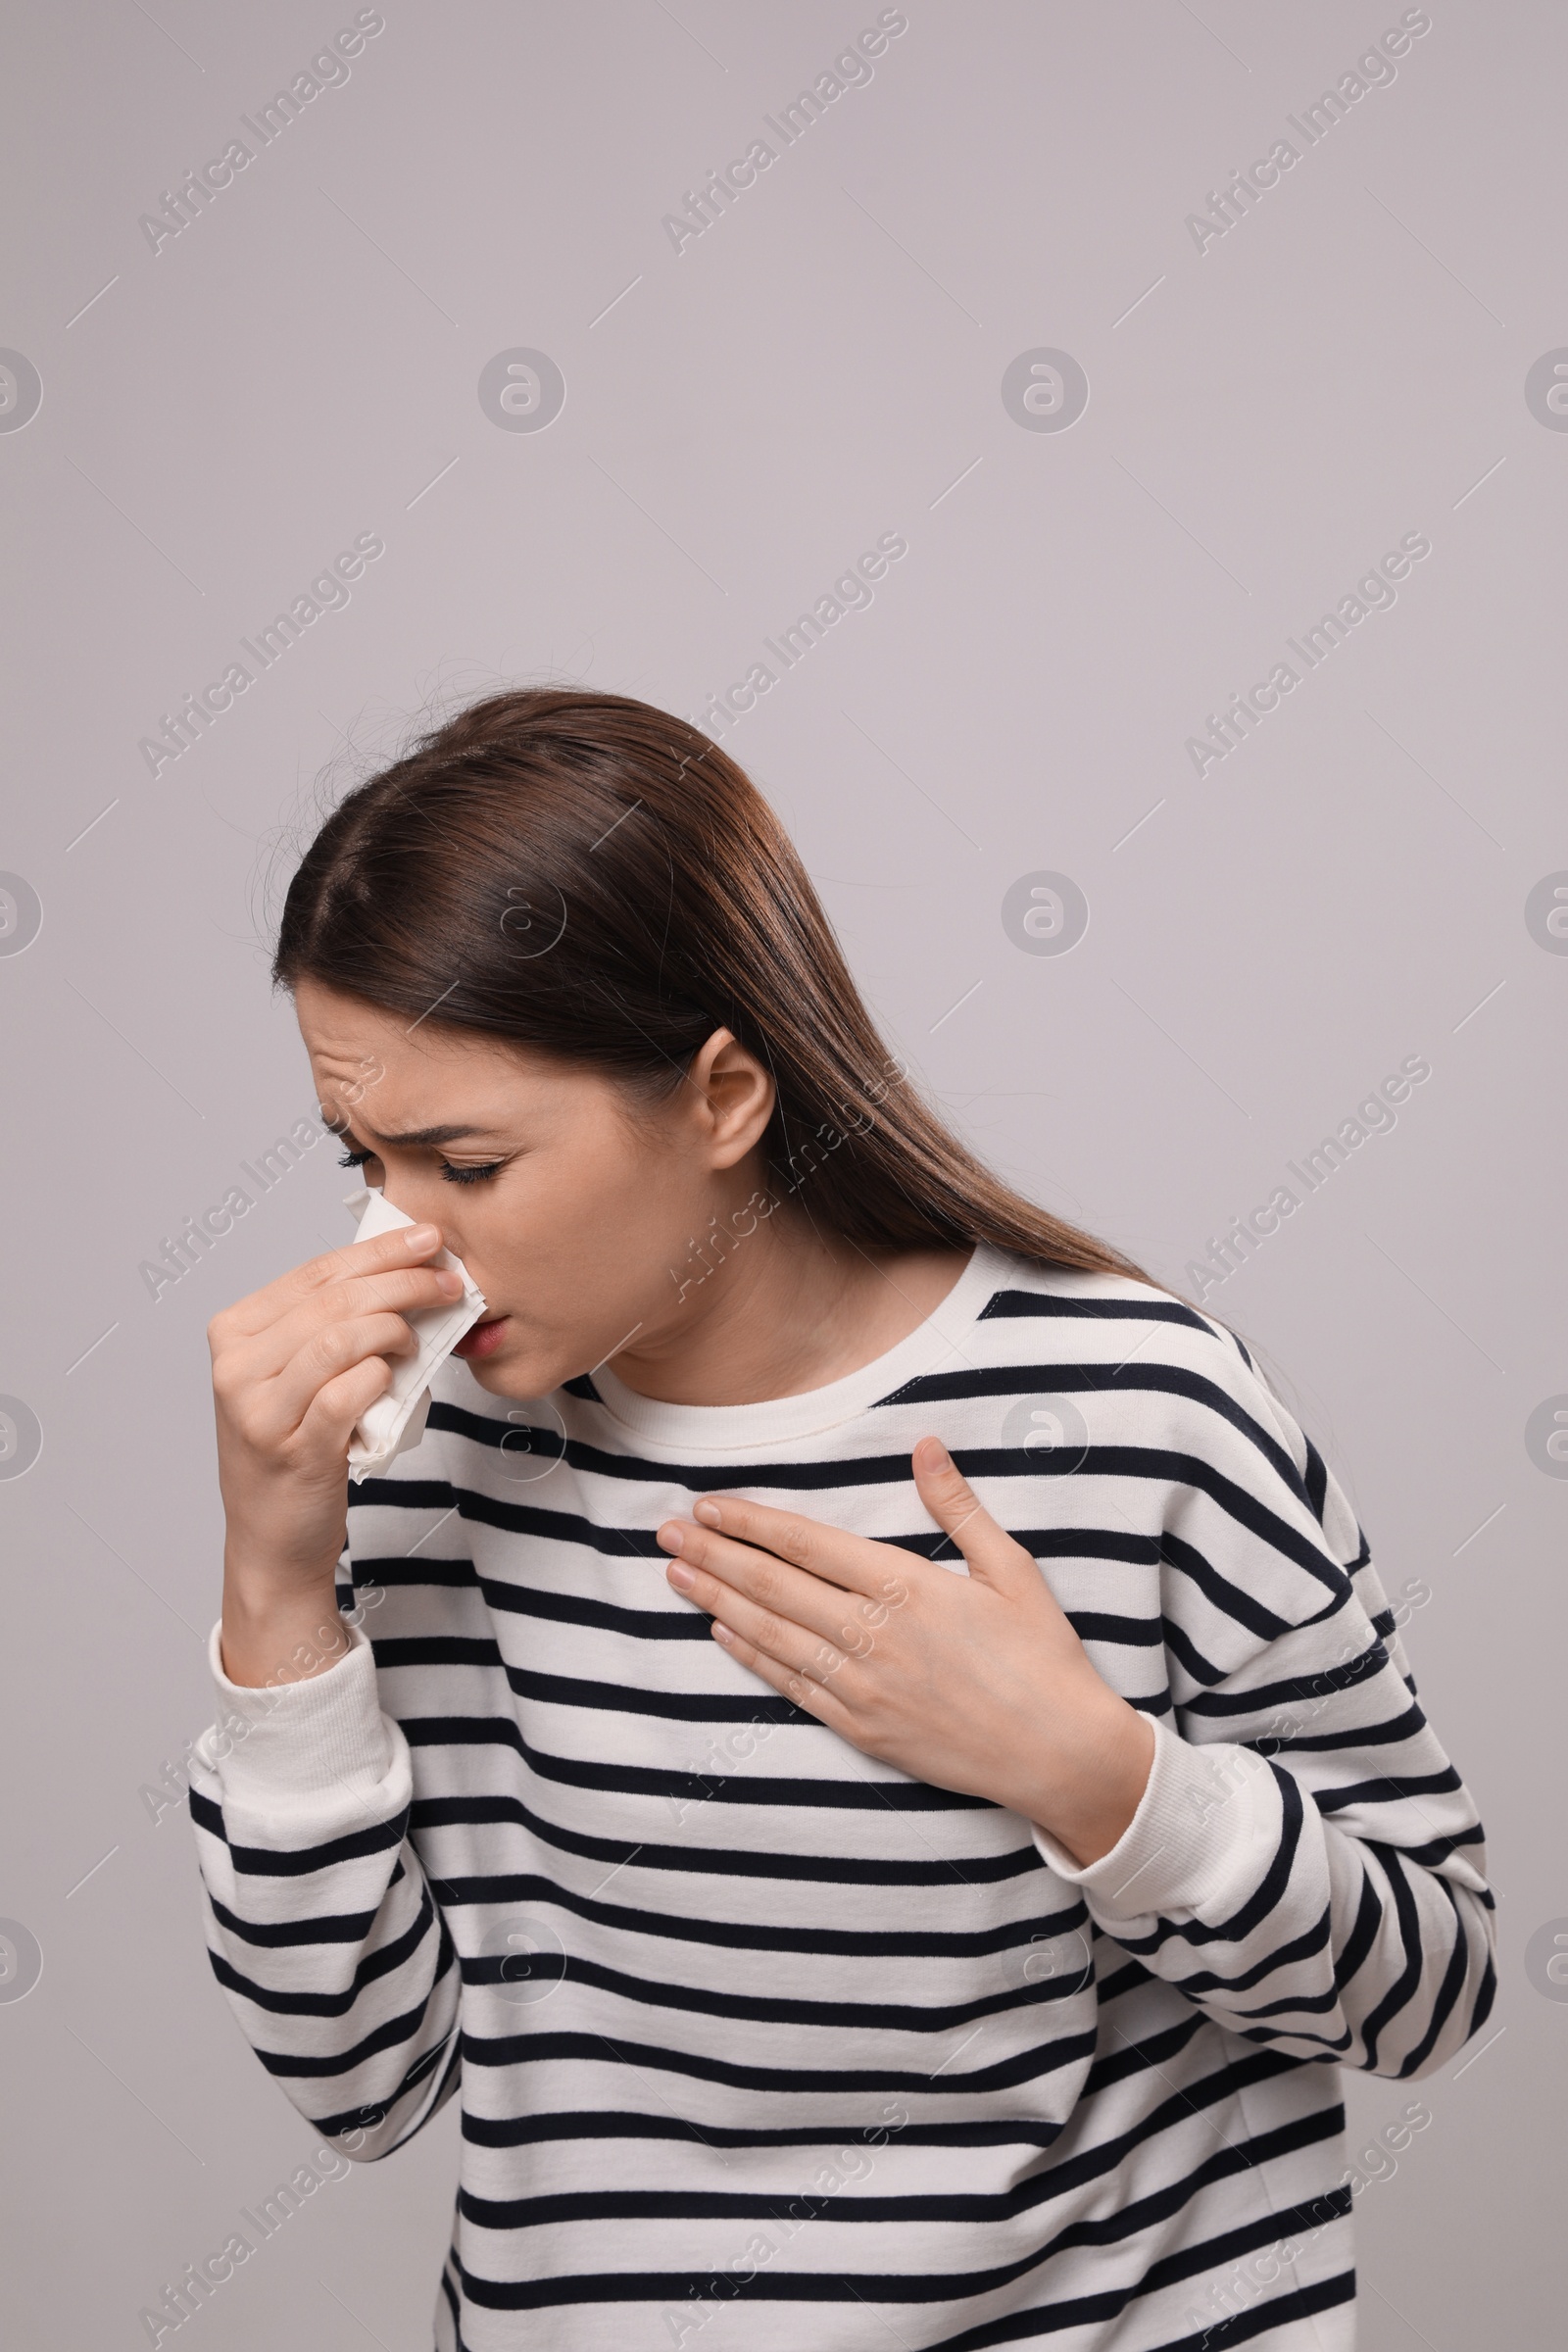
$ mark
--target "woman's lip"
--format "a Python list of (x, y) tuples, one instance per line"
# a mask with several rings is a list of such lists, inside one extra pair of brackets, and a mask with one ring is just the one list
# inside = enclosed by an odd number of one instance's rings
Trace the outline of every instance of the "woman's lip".
[(457, 1344), (452, 1352), (459, 1357), (470, 1360), (488, 1355), (499, 1346), (509, 1317), (504, 1315), (481, 1319)]

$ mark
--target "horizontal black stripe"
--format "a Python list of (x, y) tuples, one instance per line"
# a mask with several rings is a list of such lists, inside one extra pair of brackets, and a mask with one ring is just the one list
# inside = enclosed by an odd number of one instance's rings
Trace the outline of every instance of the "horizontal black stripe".
[(395, 2113), (400, 2104), (424, 2084), (430, 2075), (446, 2061), (449, 2074), (457, 2066), (459, 2054), (455, 2038), (450, 2037), (421, 2054), (409, 2068), (396, 2086), (378, 2106), (359, 2106), (320, 2117), (311, 2116), (314, 2128), (325, 2137), (339, 2137), (348, 2132), (367, 2128), (377, 2115)]
[(272, 2075), (299, 2080), (314, 2080), (349, 2073), (383, 2051), (399, 2048), (415, 2037), (427, 2014), (431, 1994), (455, 1961), (456, 1954), (448, 1943), (438, 1964), (431, 1989), (413, 2008), (389, 2019), (346, 2048), (325, 2053), (284, 2052), (255, 2044), (263, 2066)]
[[(722, 1948), (795, 1955), (932, 1958), (977, 1958), (1058, 1939), (1079, 1930), (1088, 1933), (1086, 1908), (1074, 1892), (1064, 1908), (1050, 1912), (1029, 1911), (1018, 1918), (968, 1931), (870, 1929), (857, 1930), (799, 1925), (780, 1920), (706, 1919), (667, 1910), (655, 1912), (569, 1892), (554, 1881), (528, 1872), (441, 1880), (441, 1903), (448, 1914), (478, 1906), (514, 1910), (556, 1907), (575, 1917), (630, 1934)], [(1023, 1880), (1020, 1888), (1032, 1895), (1041, 1890), (1042, 1880)]]
[(446, 1556), (420, 1548), (416, 1551), (380, 1555), (368, 1551), (356, 1555), (352, 1565), (352, 1584), (348, 1588), (358, 1598), (363, 1592), (404, 1586), (433, 1586), (454, 1589), (468, 1587), (478, 1590), (480, 1582), (473, 1561), (466, 1556)]
[[(730, 2149), (851, 2145), (878, 2148), (883, 2142), (867, 2135), (879, 2129), (860, 2120), (808, 2126), (728, 2127), (706, 2120), (700, 2126), (663, 2109), (650, 2112), (607, 2108), (569, 2112), (537, 2113), (527, 2109), (499, 2118), (465, 2111), (462, 2136), (478, 2146), (505, 2148), (612, 2138), (638, 2141), (673, 2141), (694, 2146)], [(1011, 2117), (1002, 2121), (900, 2126), (896, 2137), (899, 2146), (1046, 2148), (1059, 2135), (1060, 2126), (1028, 2117)]]
[[(686, 1806), (704, 1803), (915, 1813), (999, 1810), (990, 1800), (913, 1781), (873, 1779), (868, 1775), (842, 1781), (740, 1770), (683, 1771), (615, 1764), (559, 1755), (528, 1742), (513, 1717), (439, 1717), (404, 1718), (402, 1727), (412, 1746), (504, 1747), (523, 1758), (534, 1777), (553, 1784), (668, 1799)], [(493, 1820), (512, 1816), (479, 1809), (468, 1816), (454, 1814), (449, 1819)], [(468, 1800), (481, 1809), (505, 1800), (478, 1793), (470, 1800), (442, 1799), (443, 1804)], [(415, 1807), (415, 1824), (430, 1817)]]
[[(505, 1583), (477, 1574), (471, 1562), (428, 1561), (419, 1553), (396, 1559), (367, 1562), (355, 1572), (358, 1588), (382, 1590), (432, 1585), (473, 1587), (492, 1616), (519, 1616), (613, 1633), (635, 1641), (705, 1643), (710, 1639), (709, 1618), (688, 1609), (632, 1609), (573, 1592)], [(1063, 1558), (1148, 1562), (1154, 1548), (1151, 1540), (1112, 1530), (1078, 1528), (1027, 1530), (1025, 1545), (1037, 1559)], [(1163, 1636), (1160, 1618), (1069, 1608), (1065, 1613), (1080, 1639), (1157, 1648)], [(892, 1541), (926, 1557), (946, 1540), (939, 1534), (921, 1533)], [(386, 1659), (389, 1664), (414, 1662), (406, 1655)], [(340, 1587), (345, 1605), (355, 1587)], [(384, 1640), (373, 1644), (381, 1663)], [(453, 1661), (477, 1664), (487, 1662), (475, 1657)]]
[(192, 1788), (190, 1804), (192, 1815), (201, 1828), (224, 1841), (234, 1871), (248, 1875), (271, 1877), (307, 1875), (377, 1853), (396, 1850), (403, 1842), (408, 1817), (406, 1811), (383, 1823), (301, 1848), (239, 1846), (228, 1840), (220, 1808)]
[(695, 1723), (724, 1723), (808, 1726), (817, 1719), (784, 1698), (762, 1699), (744, 1692), (730, 1694), (690, 1690), (660, 1690), (622, 1684), (538, 1672), (510, 1665), (505, 1670), (510, 1688), (520, 1697), (544, 1703)]
[[(718, 1986), (684, 1984), (631, 1975), (572, 1954), (541, 1956), (536, 1963), (538, 1984), (554, 1989), (564, 1983), (592, 1986), (626, 2000), (679, 2014), (697, 2015), (754, 2023), (789, 2023), (819, 2034), (848, 2031), (924, 2034), (946, 2033), (980, 2019), (1007, 2016), (1074, 1997), (1089, 1975), (1087, 1960), (1072, 1971), (959, 2001), (922, 2005), (860, 2001), (840, 1997), (830, 2001), (735, 1993)], [(462, 1963), (464, 1984), (497, 1985), (505, 1983), (506, 1957), (500, 1954), (466, 1959)]]
[[(1017, 2116), (924, 2122), (912, 2115), (894, 2132), (843, 2116), (816, 2124), (750, 2128), (726, 2126), (707, 2119), (699, 2126), (656, 2105), (652, 2110), (607, 2109), (549, 2113), (522, 2108), (502, 2118), (465, 2111), (462, 2135), (477, 2145), (499, 2148), (609, 2137), (636, 2140), (676, 2140), (728, 2149), (837, 2145), (879, 2148), (884, 2144), (940, 2148), (1051, 2147), (1061, 2128), (1037, 2117)], [(1059, 2200), (1112, 2176), (1145, 2144), (1206, 2116), (1207, 2109), (1231, 2105), (1244, 2091), (1299, 2068), (1274, 2051), (1250, 2051), (1222, 2059), (1212, 2072), (1171, 2092), (1159, 2060), (1152, 2057), (1142, 2071), (1157, 2079), (1156, 2088), (1167, 2090), (1132, 2126), (1054, 2158), (1051, 2169), (1037, 2175), (1044, 2195)], [(1333, 2076), (1321, 2075), (1321, 2138), (1331, 2138), (1344, 2129), (1344, 2110)], [(1084, 2095), (1101, 2081), (1097, 2062)], [(1214, 2128), (1204, 2120), (1205, 2140)]]
[(604, 2064), (607, 2059), (637, 2068), (771, 2095), (822, 2093), (837, 2096), (936, 2090), (942, 2095), (981, 2095), (1034, 2082), (1088, 2058), (1094, 2048), (1094, 2033), (1063, 2036), (966, 2073), (951, 2066), (939, 2076), (911, 2069), (836, 2067), (828, 2069), (763, 2067), (600, 2034), (564, 2031), (483, 2036), (463, 2032), (464, 2064), (496, 2068), (564, 2061)]
[(1219, 1719), (1242, 1714), (1301, 1708), (1306, 1702), (1332, 1697), (1374, 1678), (1391, 1664), (1382, 1641), (1371, 1642), (1353, 1660), (1301, 1675), (1227, 1691), (1201, 1691), (1186, 1703), (1188, 1714)]
[[(1376, 1745), (1399, 1744), (1413, 1740), (1425, 1727), (1426, 1719), (1422, 1710), (1413, 1702), (1397, 1716), (1378, 1722), (1356, 1723), (1351, 1736), (1357, 1748)], [(1342, 1730), (1312, 1734), (1283, 1734), (1262, 1743), (1270, 1753), (1331, 1753), (1347, 1744), (1346, 1731)]]
[[(1451, 1765), (1442, 1771), (1394, 1780), (1383, 1777), (1366, 1779), (1342, 1787), (1313, 1790), (1313, 1800), (1322, 1814), (1332, 1814), (1351, 1805), (1385, 1804), (1428, 1794), (1457, 1793), (1462, 1786), (1458, 1774)], [(1455, 1838), (1446, 1841), (1450, 1847), (1460, 1841)]]
[[(309, 1944), (332, 1944), (362, 1942), (374, 1931), (377, 1912), (337, 1913), (271, 1921), (246, 1920), (209, 1892), (215, 1920), (226, 1936), (259, 1949), (287, 1949)], [(220, 1955), (209, 1953), (215, 1964)]]
[(227, 1990), (273, 2014), (342, 2018), (351, 2012), (364, 1988), (406, 1966), (436, 1925), (436, 1916), (428, 1889), (421, 1889), (416, 1913), (407, 1930), (360, 1959), (348, 1984), (333, 1991), (283, 1990), (271, 1988), (234, 1968), (220, 1953), (209, 1954), (218, 1982)]
[(1077, 1636), (1083, 1642), (1099, 1642), (1120, 1646), (1158, 1649), (1162, 1644), (1163, 1627), (1160, 1617), (1067, 1609), (1064, 1613)]
[(1090, 1298), (1003, 1288), (995, 1292), (976, 1319), (980, 1322), (1020, 1319), (1043, 1320), (1160, 1323), (1186, 1327), (1211, 1340), (1211, 1326), (1199, 1312), (1173, 1299), (1151, 1298), (1147, 1301)]
[[(374, 1508), (442, 1513), (450, 1529), (452, 1519), (582, 1551), (594, 1557), (646, 1562), (662, 1569), (669, 1564), (652, 1530), (595, 1520), (585, 1513), (490, 1495), (467, 1486), (411, 1479), (381, 1482), (366, 1479), (362, 1491), (384, 1488), (375, 1497)], [(424, 1554), (412, 1551), (376, 1560), (381, 1581), (388, 1587), (478, 1581), (488, 1607), (560, 1617), (565, 1621), (615, 1627), (654, 1639), (672, 1638), (641, 1622), (662, 1615), (666, 1625), (695, 1625), (706, 1639), (704, 1620), (688, 1611), (639, 1612), (598, 1603), (578, 1607), (573, 1595), (478, 1577), (456, 1578), (451, 1560), (435, 1559), (431, 1579), (420, 1575)], [(1157, 1538), (1131, 1529), (1123, 1516), (1116, 1524), (1008, 1529), (1023, 1547), (1041, 1559), (1053, 1557), (1122, 1560), (1147, 1565), (1155, 1559)], [(943, 1532), (915, 1528), (868, 1540), (927, 1558), (950, 1542)], [(906, 1457), (881, 1457), (884, 1483), (912, 1482)], [(845, 1464), (847, 1487), (870, 1483), (859, 1474), (877, 1463)], [(733, 1472), (731, 1486), (742, 1483)]]
[[(1118, 1364), (1063, 1362), (980, 1365), (918, 1376), (869, 1408), (1048, 1394), (1178, 1396), (1213, 1414), (1257, 1447), (1281, 1482), (1307, 1500), (1307, 1490), (1293, 1458), (1219, 1384), (1185, 1366), (1131, 1357)], [(839, 1457), (822, 1461), (704, 1464), (697, 1461), (659, 1464), (659, 1481), (697, 1493), (741, 1487), (798, 1488), (875, 1483), (911, 1476), (907, 1453), (874, 1457)], [(637, 1455), (609, 1450), (569, 1436), (564, 1442), (553, 1424), (536, 1427), (434, 1399), (427, 1425), (494, 1450), (510, 1443), (516, 1452), (537, 1437), (540, 1450), (526, 1459), (558, 1460), (585, 1475), (649, 1483), (651, 1465)], [(1012, 1447), (995, 1449), (999, 1476), (1055, 1476), (1050, 1457), (1020, 1439)], [(974, 1451), (958, 1454), (966, 1475), (974, 1475)], [(518, 1484), (538, 1483), (536, 1472)]]
[[(1257, 1448), (1281, 1484), (1308, 1502), (1306, 1488), (1292, 1456), (1216, 1383), (1183, 1366), (1133, 1358), (1120, 1365), (1065, 1363), (975, 1367), (919, 1376), (882, 1403), (887, 1404), (968, 1400), (978, 1396), (1059, 1395), (1167, 1396), (1180, 1397), (1215, 1415)], [(1078, 1475), (1075, 1455), (1064, 1449), (1060, 1469), (1053, 1469), (1052, 1456), (1019, 1441), (1014, 1447), (997, 1449), (997, 1459), (1004, 1465), (993, 1475)], [(964, 1456), (966, 1475), (975, 1456), (972, 1447)]]
[[(1046, 1869), (1033, 1842), (996, 1854), (964, 1853), (960, 1859), (894, 1859), (868, 1854), (788, 1853), (612, 1840), (576, 1833), (549, 1821), (516, 1798), (502, 1799), (518, 1825), (555, 1849), (620, 1866), (635, 1861), (638, 1868), (710, 1876), (820, 1882), (846, 1886), (980, 1886)], [(421, 1809), (441, 1806), (449, 1799), (418, 1799)]]

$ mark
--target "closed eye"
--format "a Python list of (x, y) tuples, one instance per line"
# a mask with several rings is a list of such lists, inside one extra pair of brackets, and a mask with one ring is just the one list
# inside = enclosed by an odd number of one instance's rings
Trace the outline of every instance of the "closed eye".
[(505, 1163), (499, 1159), (492, 1163), (466, 1166), (443, 1162), (440, 1172), (443, 1181), (459, 1184), (478, 1183), (492, 1178)]

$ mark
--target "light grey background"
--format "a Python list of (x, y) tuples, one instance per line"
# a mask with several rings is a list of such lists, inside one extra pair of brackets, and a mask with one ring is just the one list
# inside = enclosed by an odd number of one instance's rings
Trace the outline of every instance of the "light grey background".
[[(1568, 440), (1526, 407), (1526, 371), (1568, 339), (1562, 156), (1568, 24), (1554, 0), (1433, 0), (1431, 31), (1237, 226), (1200, 252), (1186, 217), (1345, 72), (1401, 10), (1361, 0), (908, 5), (908, 31), (715, 224), (677, 253), (661, 221), (877, 17), (857, 3), (385, 6), (385, 31), (185, 231), (153, 254), (138, 217), (303, 68), (353, 7), (60, 0), (11, 29), (0, 157), (13, 237), (0, 334), (42, 377), (39, 413), (1, 440), (10, 663), (0, 863), (38, 893), (42, 930), (0, 965), (8, 1208), (1, 1388), (38, 1415), (42, 1456), (0, 1490), (4, 1544), (1, 1911), (38, 1938), (42, 1979), (0, 2012), (5, 2340), (34, 2352), (144, 2343), (137, 2312), (308, 2152), (312, 2138), (238, 2037), (202, 1951), (189, 1824), (142, 1795), (212, 1715), (203, 1655), (220, 1559), (203, 1329), (214, 1309), (345, 1233), (345, 1177), (318, 1149), (156, 1304), (137, 1268), (313, 1103), (289, 1010), (266, 982), (267, 912), (326, 761), (385, 749), (420, 703), (520, 677), (571, 676), (695, 712), (885, 531), (909, 553), (724, 740), (784, 813), (894, 1043), (998, 1166), (1172, 1281), (1408, 1054), (1432, 1077), (1207, 1302), (1257, 1346), (1355, 1498), (1390, 1587), (1425, 1592), (1404, 1630), (1426, 1703), (1484, 1807), (1500, 1902), (1502, 1997), (1480, 2042), (1422, 2088), (1434, 2123), (1358, 2200), (1366, 2347), (1533, 2351), (1559, 2339), (1559, 2227), (1550, 2220), (1568, 2007), (1529, 1981), (1526, 1943), (1568, 1910), (1560, 1799), (1561, 1536), (1568, 1490), (1526, 1453), (1527, 1418), (1568, 1386), (1560, 1225), (1562, 957), (1526, 930), (1526, 895), (1568, 862), (1560, 717)], [(454, 2108), (395, 2161), (324, 2186), (189, 2326), (211, 2349), (424, 2348), (456, 2166)], [(1409, 532), (1433, 552), (1241, 748), (1198, 777), (1185, 741)], [(137, 744), (364, 531), (386, 553), (183, 757), (151, 775)], [(517, 346), (554, 359), (567, 397), (546, 431), (500, 431), (479, 407), (480, 370)], [(1020, 954), (1001, 922), (1008, 887), (1039, 870), (1072, 877), (1091, 920), (1067, 956)], [(1004, 371), (1037, 347), (1075, 357), (1091, 398), (1068, 431), (1022, 430), (1002, 404)], [(1351, 2078), (1356, 2145), (1413, 2094)]]

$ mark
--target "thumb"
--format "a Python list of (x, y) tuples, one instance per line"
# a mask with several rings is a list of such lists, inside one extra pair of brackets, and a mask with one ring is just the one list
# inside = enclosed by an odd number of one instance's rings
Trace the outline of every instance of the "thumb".
[(971, 1574), (1003, 1590), (1017, 1584), (1024, 1569), (1033, 1577), (1039, 1574), (1030, 1555), (1004, 1531), (980, 1502), (940, 1441), (926, 1436), (915, 1445), (911, 1459), (917, 1490), (925, 1506), (962, 1555)]

